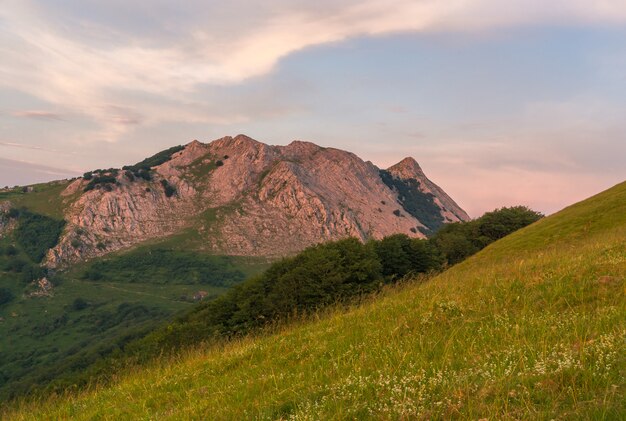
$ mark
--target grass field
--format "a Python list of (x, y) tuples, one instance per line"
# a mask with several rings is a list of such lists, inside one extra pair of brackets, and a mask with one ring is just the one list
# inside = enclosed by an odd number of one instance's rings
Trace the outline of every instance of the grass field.
[(225, 344), (202, 347), (124, 374), (111, 386), (23, 404), (4, 413), (5, 420), (43, 419), (291, 419), (308, 420), (331, 419), (626, 419), (626, 303), (624, 293), (626, 273), (626, 182), (509, 236), (435, 278), (409, 280), (354, 308), (328, 310), (316, 318)]

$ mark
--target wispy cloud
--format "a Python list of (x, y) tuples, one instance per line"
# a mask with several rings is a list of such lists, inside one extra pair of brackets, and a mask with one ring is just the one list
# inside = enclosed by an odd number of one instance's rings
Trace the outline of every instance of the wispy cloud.
[(60, 114), (54, 112), (39, 110), (24, 110), (22, 111), (15, 111), (11, 113), (12, 116), (20, 118), (24, 118), (42, 120), (51, 120), (62, 121), (64, 120)]
[(66, 155), (70, 153), (62, 151), (56, 149), (33, 145), (24, 144), (16, 142), (12, 142), (0, 141), (0, 146), (5, 147), (23, 149), (42, 151), (58, 153)]
[(50, 181), (50, 179), (56, 179), (74, 177), (80, 172), (67, 169), (63, 169), (34, 163), (26, 161), (0, 158), (0, 186), (25, 185), (40, 182)]
[[(229, 124), (245, 121), (251, 117), (243, 110), (222, 111), (209, 101), (194, 95), (201, 86), (234, 84), (270, 73), (282, 57), (312, 46), (337, 42), (360, 36), (375, 36), (400, 32), (431, 31), (483, 31), (495, 28), (534, 24), (563, 23), (586, 25), (597, 23), (622, 23), (626, 21), (626, 4), (622, 1), (555, 0), (548, 4), (537, 0), (452, 0), (444, 2), (436, 0), (315, 1), (233, 1), (227, 6), (192, 0), (174, 9), (165, 2), (146, 1), (94, 3), (70, 1), (63, 6), (32, 0), (5, 0), (0, 11), (0, 85), (20, 90), (53, 105), (87, 116), (99, 125), (98, 131), (92, 134), (94, 139), (114, 141), (137, 125), (168, 121), (216, 124)], [(21, 117), (55, 119), (52, 115), (26, 111)], [(121, 114), (106, 104), (126, 104), (130, 114)]]

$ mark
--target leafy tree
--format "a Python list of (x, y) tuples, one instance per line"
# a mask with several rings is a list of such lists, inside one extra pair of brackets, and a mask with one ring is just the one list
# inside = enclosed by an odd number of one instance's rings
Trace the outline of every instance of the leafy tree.
[(543, 215), (523, 206), (518, 206), (509, 208), (504, 207), (485, 214), (481, 217), (473, 221), (448, 224), (441, 228), (431, 239), (444, 256), (449, 264), (454, 264), (479, 251), (491, 243), (540, 219)]
[(384, 277), (389, 280), (396, 278), (400, 278), (411, 273), (425, 273), (430, 271), (439, 269), (443, 259), (433, 243), (426, 240), (412, 239), (406, 235), (402, 234), (398, 234), (383, 238), (382, 240), (371, 243), (375, 250), (382, 265), (382, 272)]
[(491, 212), (485, 213), (480, 219), (480, 226), (479, 230), (480, 234), (494, 241), (508, 235), (513, 232), (537, 221), (544, 216), (540, 213), (532, 210), (524, 206), (517, 206), (513, 207), (504, 207)]

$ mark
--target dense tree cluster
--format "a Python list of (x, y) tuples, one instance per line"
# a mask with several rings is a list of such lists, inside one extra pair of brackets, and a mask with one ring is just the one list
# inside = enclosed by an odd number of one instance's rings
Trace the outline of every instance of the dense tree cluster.
[(442, 227), (431, 240), (444, 256), (448, 264), (454, 264), (479, 251), (491, 243), (542, 218), (542, 214), (523, 206), (506, 207), (487, 213), (475, 220), (462, 223), (448, 224)]
[(25, 210), (21, 210), (19, 216), (19, 221), (18, 226), (15, 232), (15, 239), (17, 243), (26, 254), (35, 262), (41, 262), (48, 249), (54, 247), (57, 243), (65, 225), (65, 221), (52, 218)]

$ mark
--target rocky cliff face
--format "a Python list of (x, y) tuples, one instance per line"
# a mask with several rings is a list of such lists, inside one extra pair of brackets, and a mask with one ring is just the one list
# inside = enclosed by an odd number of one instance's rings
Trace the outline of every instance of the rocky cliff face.
[(66, 210), (67, 228), (58, 246), (48, 252), (47, 263), (53, 267), (122, 249), (148, 240), (180, 235), (193, 247), (217, 253), (236, 255), (279, 256), (294, 253), (312, 244), (352, 236), (365, 240), (400, 233), (422, 238), (442, 223), (469, 219), (467, 214), (441, 189), (428, 179), (414, 160), (408, 159), (384, 171), (348, 152), (330, 148), (323, 148), (308, 142), (295, 141), (286, 146), (270, 146), (241, 135), (219, 139), (207, 144), (194, 141), (172, 155), (170, 160), (152, 168), (150, 180), (134, 176), (127, 171), (112, 172), (100, 174), (114, 181), (97, 185), (89, 191), (84, 191), (94, 180), (78, 179), (68, 186), (64, 194), (71, 203)]

